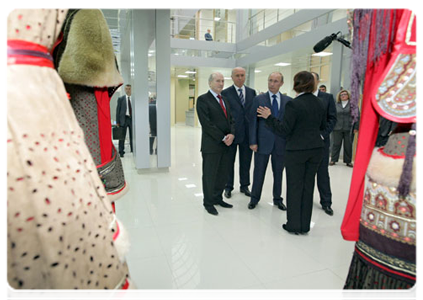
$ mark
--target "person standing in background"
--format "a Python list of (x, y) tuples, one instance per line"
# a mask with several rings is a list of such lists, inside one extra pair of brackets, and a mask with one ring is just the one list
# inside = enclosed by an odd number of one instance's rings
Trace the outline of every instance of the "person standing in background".
[[(319, 90), (322, 92), (326, 93), (327, 91), (327, 87), (324, 85), (320, 85)], [(318, 73), (312, 72), (312, 74), (316, 74)]]
[(352, 123), (351, 110), (349, 101), (351, 97), (350, 92), (344, 89), (338, 93), (337, 98), (336, 106), (337, 114), (337, 121), (333, 131), (333, 135), (334, 139), (333, 144), (333, 148), (330, 165), (335, 165), (338, 161), (341, 147), (343, 142), (344, 149), (343, 158), (344, 163), (349, 167), (353, 167), (352, 160), (352, 135), (358, 132), (358, 126), (359, 122)]
[(226, 198), (231, 198), (231, 192), (234, 187), (234, 165), (236, 157), (237, 149), (239, 149), (239, 166), (240, 188), (240, 192), (249, 197), (251, 193), (249, 189), (250, 181), (250, 170), (252, 155), (252, 151), (249, 146), (249, 119), (248, 119), (254, 97), (256, 96), (256, 91), (244, 85), (246, 78), (246, 70), (240, 67), (237, 67), (232, 70), (232, 74), (231, 76), (234, 83), (233, 85), (222, 91), (222, 94), (229, 103), (235, 124), (235, 137), (234, 141), (230, 147), (230, 167), (228, 179), (225, 188), (225, 192), (224, 194)]
[(321, 131), (322, 137), (323, 135), (325, 145), (323, 154), (323, 158), (317, 172), (317, 184), (320, 196), (320, 203), (325, 213), (331, 216), (333, 215), (333, 211), (331, 207), (332, 203), (332, 197), (329, 172), (328, 168), (329, 160), (330, 136), (337, 121), (337, 114), (333, 95), (322, 91), (322, 84), (318, 91), (317, 87), (320, 81), (320, 78), (318, 74), (314, 72), (310, 72), (313, 74), (316, 83), (316, 87), (313, 94), (322, 100), (326, 111), (326, 125), (325, 129)]
[(156, 139), (157, 135), (157, 122), (156, 103), (156, 99), (154, 98), (150, 98), (149, 101), (149, 114), (150, 134), (150, 155), (155, 154), (153, 153), (157, 154), (157, 142), (156, 144), (156, 148), (154, 151), (154, 143)]
[(213, 40), (212, 36), (210, 32), (211, 32), (210, 29), (207, 29), (207, 32), (205, 34), (205, 40), (208, 41), (213, 41)]
[(250, 120), (250, 148), (255, 152), (254, 163), (253, 183), (250, 202), (247, 208), (254, 209), (260, 200), (268, 162), (271, 155), (271, 160), (273, 175), (273, 203), (281, 210), (286, 210), (286, 206), (283, 204), (282, 191), (282, 178), (284, 166), (285, 150), (285, 146), (286, 142), (285, 138), (278, 134), (272, 129), (265, 124), (265, 119), (257, 117), (256, 111), (259, 106), (266, 107), (272, 110), (272, 113), (277, 119), (282, 120), (285, 112), (285, 105), (293, 99), (284, 95), (279, 91), (284, 82), (283, 75), (279, 72), (272, 72), (268, 78), (268, 92), (255, 97), (252, 106)]
[(201, 150), (203, 159), (202, 172), (203, 204), (207, 212), (213, 215), (219, 215), (214, 205), (219, 205), (226, 208), (231, 208), (234, 206), (225, 202), (222, 196), (225, 185), (227, 181), (230, 164), (229, 148), (234, 140), (235, 126), (232, 118), (230, 106), (228, 102), (221, 94), (224, 84), (224, 76), (220, 73), (216, 72), (211, 74), (208, 81), (210, 89), (207, 93), (198, 97), (196, 104), (197, 113), (202, 129)]
[[(133, 153), (132, 132), (132, 114), (131, 91), (131, 85), (127, 84), (125, 87), (125, 91), (126, 95), (119, 97), (117, 103), (116, 113), (117, 127), (124, 127), (125, 134), (125, 138), (127, 130), (129, 127), (130, 148)], [(125, 139), (119, 141), (119, 151), (120, 157), (124, 157), (125, 152), (124, 147)]]

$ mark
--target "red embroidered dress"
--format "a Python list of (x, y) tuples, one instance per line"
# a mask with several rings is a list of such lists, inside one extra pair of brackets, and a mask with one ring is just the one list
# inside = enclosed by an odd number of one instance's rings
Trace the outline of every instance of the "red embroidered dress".
[[(362, 110), (360, 128), (363, 128), (359, 136), (355, 163), (347, 206), (341, 229), (344, 240), (357, 241), (345, 288), (352, 289), (386, 289), (409, 288), (415, 284), (416, 274), (416, 212), (415, 163), (413, 159), (415, 152), (415, 130), (407, 130), (401, 133), (401, 128), (409, 128), (416, 120), (416, 23), (415, 14), (408, 10), (354, 10), (354, 27), (353, 54), (363, 54), (364, 60), (356, 59), (353, 72), (353, 87), (360, 72), (356, 72), (364, 65), (364, 76)], [(385, 148), (374, 149), (379, 121), (379, 115), (398, 123), (398, 133), (391, 135)], [(407, 171), (411, 178), (407, 184), (407, 192), (404, 196), (399, 192), (403, 176)], [(410, 162), (409, 171), (405, 167)]]

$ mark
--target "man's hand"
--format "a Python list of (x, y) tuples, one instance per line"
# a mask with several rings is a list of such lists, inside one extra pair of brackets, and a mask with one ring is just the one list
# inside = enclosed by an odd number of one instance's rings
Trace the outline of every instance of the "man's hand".
[(229, 146), (233, 143), (234, 137), (234, 135), (233, 134), (230, 134), (226, 135), (226, 136), (224, 140), (225, 145)]
[(271, 115), (271, 111), (268, 107), (264, 107), (260, 106), (257, 109), (257, 116), (266, 119)]
[(258, 145), (256, 144), (252, 145), (250, 145), (250, 149), (255, 152), (257, 152), (258, 148)]
[(115, 125), (118, 127), (120, 127), (120, 124), (118, 123)]

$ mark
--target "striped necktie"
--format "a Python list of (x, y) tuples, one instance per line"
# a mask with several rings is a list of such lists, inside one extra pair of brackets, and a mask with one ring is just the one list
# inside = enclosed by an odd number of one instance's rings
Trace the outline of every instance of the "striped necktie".
[(245, 106), (245, 101), (243, 93), (243, 91), (240, 87), (238, 90), (240, 94), (239, 95), (239, 96), (242, 106)]

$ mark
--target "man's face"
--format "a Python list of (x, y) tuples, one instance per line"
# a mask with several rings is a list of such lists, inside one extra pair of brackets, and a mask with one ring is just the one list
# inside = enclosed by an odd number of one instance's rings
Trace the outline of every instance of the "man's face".
[(245, 71), (244, 69), (240, 69), (236, 68), (238, 69), (234, 69), (233, 73), (232, 71), (232, 76), (231, 76), (234, 83), (237, 87), (241, 87), (244, 85), (246, 77), (245, 75)]
[(282, 86), (283, 84), (280, 74), (276, 73), (273, 73), (269, 76), (268, 81), (268, 87), (269, 91), (273, 93), (273, 94), (277, 94)]
[(322, 92), (326, 92), (326, 88), (325, 87), (321, 87), (318, 89)]
[(131, 86), (125, 86), (125, 91), (128, 96), (131, 96)]
[(209, 84), (211, 90), (218, 94), (220, 94), (223, 89), (224, 85), (224, 78), (222, 74), (218, 73), (217, 75), (216, 73), (213, 79)]

